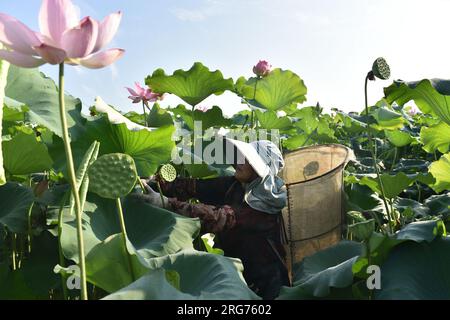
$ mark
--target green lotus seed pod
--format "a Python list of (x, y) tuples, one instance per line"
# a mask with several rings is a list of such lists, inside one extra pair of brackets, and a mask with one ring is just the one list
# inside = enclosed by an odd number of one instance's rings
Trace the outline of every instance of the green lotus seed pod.
[(390, 75), (390, 68), (388, 64), (384, 58), (380, 57), (375, 60), (372, 69), (373, 74), (378, 78), (382, 80), (386, 80), (389, 79)]
[(125, 154), (116, 153), (114, 154), (109, 154), (99, 157), (90, 167), (88, 172), (90, 181), (89, 188), (90, 191), (95, 193), (102, 197), (110, 199), (116, 199), (125, 196), (131, 192), (138, 178), (135, 164), (133, 158)]
[(174, 181), (176, 179), (177, 175), (176, 169), (170, 164), (166, 164), (161, 167), (159, 172), (161, 177), (165, 180), (165, 181), (170, 182)]

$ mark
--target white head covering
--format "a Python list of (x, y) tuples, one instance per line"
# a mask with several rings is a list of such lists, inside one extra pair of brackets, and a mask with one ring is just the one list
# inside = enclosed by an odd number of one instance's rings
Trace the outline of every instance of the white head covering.
[(253, 168), (259, 177), (245, 186), (245, 194), (244, 199), (251, 208), (271, 214), (278, 214), (286, 205), (287, 194), (285, 185), (283, 180), (277, 176), (280, 171), (284, 166), (284, 161), (281, 153), (277, 146), (272, 142), (267, 140), (262, 140), (249, 143), (230, 139), (226, 139), (227, 143), (234, 145), (238, 151), (238, 163), (242, 163), (244, 157)]

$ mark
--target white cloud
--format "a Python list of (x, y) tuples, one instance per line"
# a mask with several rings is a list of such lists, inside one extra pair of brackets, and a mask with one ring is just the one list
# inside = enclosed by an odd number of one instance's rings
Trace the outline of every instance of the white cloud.
[(206, 16), (202, 10), (191, 10), (180, 8), (176, 8), (172, 10), (172, 12), (179, 20), (184, 21), (195, 22), (205, 20)]
[(110, 65), (110, 67), (111, 75), (114, 80), (117, 79), (118, 79), (119, 75), (119, 71), (116, 64), (114, 64)]
[(197, 22), (202, 21), (214, 16), (221, 14), (225, 12), (227, 8), (232, 9), (233, 7), (232, 0), (225, 1), (223, 0), (202, 0), (200, 5), (195, 8), (175, 7), (170, 10), (172, 14), (174, 14), (176, 18), (182, 21), (193, 22)]

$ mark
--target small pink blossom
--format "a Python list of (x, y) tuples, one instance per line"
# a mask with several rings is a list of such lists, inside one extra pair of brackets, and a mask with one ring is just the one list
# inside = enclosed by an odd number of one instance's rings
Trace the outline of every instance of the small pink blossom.
[(80, 21), (78, 12), (71, 0), (43, 0), (39, 15), (40, 32), (34, 32), (18, 20), (4, 13), (0, 13), (0, 42), (9, 50), (0, 50), (0, 58), (20, 67), (33, 68), (49, 63), (54, 65), (64, 63), (72, 65), (81, 65), (93, 69), (102, 68), (113, 63), (123, 56), (125, 50), (117, 48), (101, 51), (113, 38), (117, 32), (122, 16), (121, 12), (110, 14), (101, 22), (87, 16)]
[(130, 99), (135, 103), (144, 102), (147, 106), (149, 102), (155, 102), (163, 99), (163, 95), (161, 94), (155, 93), (151, 91), (152, 90), (148, 88), (144, 88), (137, 82), (135, 82), (135, 89), (134, 89), (127, 87), (126, 88), (130, 94), (129, 99)]
[(202, 106), (197, 106), (195, 109), (202, 112), (207, 112), (210, 108), (211, 107), (205, 106), (200, 105)]
[(410, 106), (408, 110), (407, 111), (408, 115), (410, 115), (412, 117), (418, 114), (421, 111), (415, 106)]
[(257, 64), (257, 65), (253, 67), (253, 71), (256, 75), (260, 77), (264, 77), (268, 75), (271, 71), (272, 67), (268, 62), (264, 60), (260, 60)]

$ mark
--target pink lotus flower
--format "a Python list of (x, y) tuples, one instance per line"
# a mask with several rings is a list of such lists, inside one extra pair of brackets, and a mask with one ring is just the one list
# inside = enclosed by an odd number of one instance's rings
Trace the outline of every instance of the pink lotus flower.
[(202, 106), (197, 106), (195, 109), (197, 110), (205, 113), (206, 112), (211, 109), (209, 108), (211, 107), (205, 106), (200, 105)]
[(129, 92), (132, 95), (128, 97), (135, 103), (144, 102), (147, 106), (149, 102), (153, 102), (164, 99), (162, 94), (160, 94), (152, 92), (149, 88), (145, 88), (141, 87), (139, 83), (135, 81), (135, 90), (132, 89), (127, 87), (126, 88)]
[(421, 111), (415, 106), (410, 106), (408, 110), (407, 111), (408, 114), (412, 117), (419, 113)]
[(123, 56), (125, 50), (116, 48), (104, 51), (100, 51), (110, 42), (117, 32), (122, 16), (121, 12), (113, 13), (100, 22), (87, 16), (80, 21), (77, 11), (70, 0), (43, 0), (39, 16), (40, 33), (33, 31), (20, 21), (4, 13), (0, 13), (0, 42), (11, 50), (0, 50), (0, 58), (20, 67), (31, 68), (37, 67), (46, 63), (55, 64), (67, 63), (73, 65), (81, 65), (93, 69), (101, 68), (110, 65)]
[(264, 77), (268, 75), (270, 72), (272, 67), (268, 62), (264, 60), (260, 60), (257, 65), (253, 67), (253, 71), (256, 75), (260, 77)]

